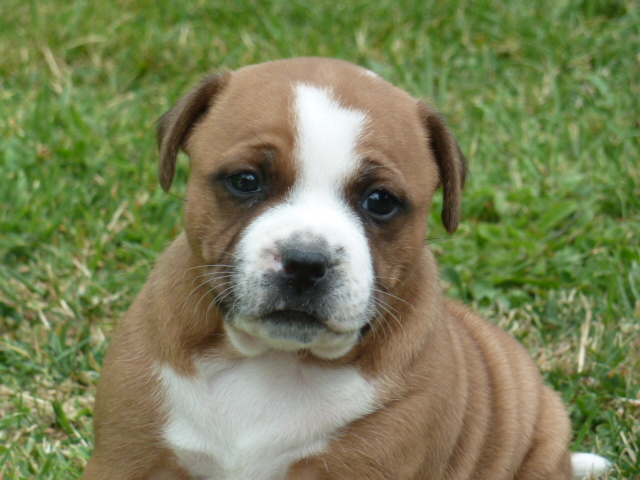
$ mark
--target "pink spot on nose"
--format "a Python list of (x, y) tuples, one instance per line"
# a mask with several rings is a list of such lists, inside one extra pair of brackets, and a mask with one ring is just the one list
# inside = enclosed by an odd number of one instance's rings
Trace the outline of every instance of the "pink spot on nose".
[(271, 255), (269, 267), (277, 271), (281, 270), (283, 266), (282, 265), (281, 256), (277, 253), (275, 253)]

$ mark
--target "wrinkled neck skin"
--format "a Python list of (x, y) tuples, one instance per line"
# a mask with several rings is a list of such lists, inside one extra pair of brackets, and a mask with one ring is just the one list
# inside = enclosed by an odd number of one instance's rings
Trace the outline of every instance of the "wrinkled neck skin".
[(437, 266), (433, 253), (424, 245), (419, 259), (411, 270), (406, 272), (400, 289), (393, 293), (397, 297), (393, 303), (389, 301), (391, 312), (384, 312), (384, 317), (376, 320), (373, 328), (359, 347), (359, 353), (356, 361), (360, 366), (365, 376), (370, 378), (391, 379), (395, 382), (411, 373), (418, 356), (432, 351), (431, 346), (451, 335), (443, 318), (445, 308), (443, 295), (437, 274)]

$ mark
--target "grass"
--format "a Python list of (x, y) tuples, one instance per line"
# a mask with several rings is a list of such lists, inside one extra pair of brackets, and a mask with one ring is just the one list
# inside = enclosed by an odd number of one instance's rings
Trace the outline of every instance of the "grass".
[(450, 238), (433, 214), (430, 235), (449, 294), (471, 304), (519, 338), (533, 354), (548, 381), (564, 396), (574, 424), (574, 449), (599, 452), (617, 463), (616, 479), (640, 478), (640, 105), (640, 2), (632, 0), (545, 0), (530, 2), (379, 0), (334, 2), (271, 1), (115, 2), (4, 0), (0, 17), (0, 281), (0, 479), (77, 479), (91, 451), (91, 407), (101, 363), (113, 328), (141, 286), (159, 252), (182, 228), (181, 198), (187, 175), (187, 162), (182, 159), (172, 195), (161, 192), (156, 177), (155, 120), (208, 71), (298, 55), (334, 56), (367, 66), (417, 96), (430, 98), (447, 116), (470, 160), (472, 174), (465, 195), (461, 228)]

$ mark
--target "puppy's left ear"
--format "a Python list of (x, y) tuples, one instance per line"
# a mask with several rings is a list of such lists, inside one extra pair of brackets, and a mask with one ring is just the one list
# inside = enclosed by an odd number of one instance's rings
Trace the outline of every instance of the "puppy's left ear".
[(157, 136), (160, 152), (159, 177), (162, 188), (168, 192), (175, 174), (177, 156), (180, 149), (184, 144), (195, 122), (204, 115), (213, 104), (220, 93), (227, 84), (231, 74), (226, 74), (209, 76), (194, 90), (180, 99), (174, 107), (160, 118), (158, 126)]
[(443, 118), (438, 112), (422, 102), (418, 102), (418, 108), (419, 116), (425, 130), (429, 146), (437, 163), (444, 197), (442, 216), (443, 223), (448, 233), (454, 233), (458, 226), (461, 210), (461, 197), (467, 174), (467, 164), (466, 159), (459, 147), (457, 142)]

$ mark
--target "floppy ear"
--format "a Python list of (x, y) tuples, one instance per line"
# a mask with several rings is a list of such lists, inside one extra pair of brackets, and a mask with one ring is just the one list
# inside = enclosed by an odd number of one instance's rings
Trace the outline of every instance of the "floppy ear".
[(457, 229), (461, 211), (461, 197), (467, 174), (467, 162), (459, 147), (457, 142), (440, 114), (423, 102), (418, 102), (418, 108), (420, 119), (426, 132), (429, 147), (433, 154), (437, 164), (444, 197), (442, 216), (443, 224), (448, 232), (452, 233)]
[(209, 76), (194, 90), (179, 100), (174, 107), (161, 117), (158, 124), (157, 135), (160, 153), (159, 174), (161, 187), (166, 191), (170, 189), (175, 173), (177, 157), (179, 150), (184, 144), (195, 122), (204, 115), (213, 104), (220, 93), (228, 82), (230, 74), (226, 74)]

